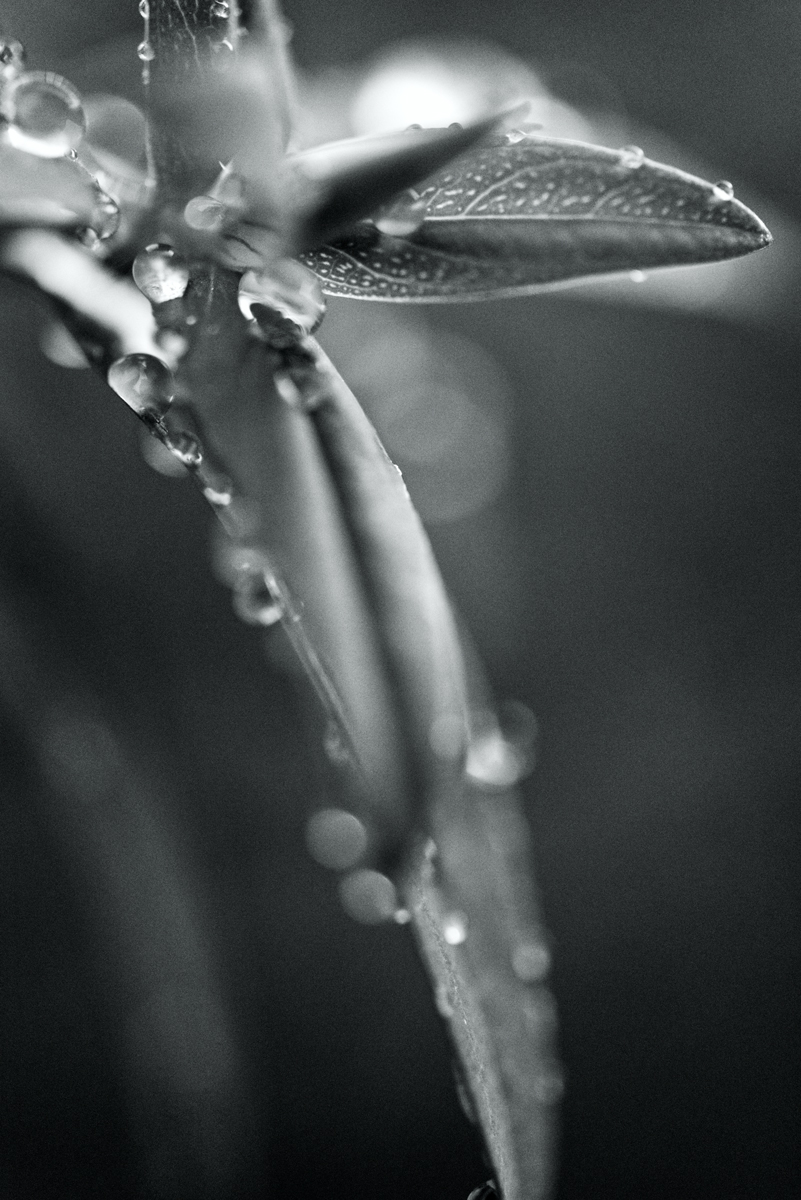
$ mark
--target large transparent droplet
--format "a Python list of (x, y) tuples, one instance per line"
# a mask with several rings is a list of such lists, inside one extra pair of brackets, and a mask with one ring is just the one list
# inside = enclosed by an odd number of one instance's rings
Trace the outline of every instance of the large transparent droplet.
[(18, 40), (0, 35), (0, 80), (9, 81), (22, 73), (25, 67), (25, 51), (23, 45)]
[(153, 243), (140, 252), (134, 260), (132, 272), (134, 281), (141, 292), (154, 304), (159, 304), (182, 297), (186, 291), (189, 280), (189, 270), (187, 264), (176, 252), (172, 246), (160, 243)]
[(290, 259), (275, 261), (266, 271), (248, 271), (241, 278), (239, 288), (239, 308), (247, 319), (257, 319), (259, 315), (253, 306), (262, 306), (290, 323), (300, 335), (310, 334), (320, 325), (325, 312), (325, 300), (317, 277), (300, 263)]
[(85, 127), (85, 117), (78, 92), (65, 80), (54, 72), (26, 72), (13, 80), (3, 97), (3, 109), (8, 122), (7, 138), (16, 148), (41, 157), (54, 158), (66, 156), (80, 143)]
[(380, 212), (374, 219), (375, 226), (383, 233), (389, 236), (401, 237), (409, 236), (418, 230), (424, 222), (426, 211), (426, 206), (425, 202), (416, 197), (407, 194)]
[(353, 814), (341, 809), (327, 808), (316, 813), (309, 819), (306, 829), (306, 843), (312, 857), (323, 866), (335, 870), (346, 870), (355, 866), (366, 852), (368, 839), (365, 825)]
[(160, 416), (167, 410), (174, 396), (174, 382), (172, 374), (164, 363), (153, 355), (133, 353), (116, 360), (109, 369), (107, 379), (110, 386), (138, 415)]

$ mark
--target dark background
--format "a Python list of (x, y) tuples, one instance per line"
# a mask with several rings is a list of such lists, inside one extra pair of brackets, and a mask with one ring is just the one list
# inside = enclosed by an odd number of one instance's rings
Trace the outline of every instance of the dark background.
[[(95, 378), (48, 363), (37, 346), (44, 310), (23, 289), (5, 282), (0, 295), (0, 522), (7, 637), (0, 697), (2, 722), (3, 1058), (8, 1072), (0, 1118), (5, 1195), (17, 1198), (157, 1195), (462, 1200), (487, 1174), (452, 1090), (446, 1046), (404, 931), (357, 927), (339, 911), (332, 882), (303, 850), (303, 819), (330, 787), (310, 700), (278, 641), (266, 660), (208, 567), (210, 517), (190, 485), (157, 475), (143, 462), (131, 413)], [(491, 506), (431, 529), (445, 577), (486, 658), (498, 694), (528, 703), (541, 722), (540, 763), (525, 787), (545, 914), (552, 935), (566, 1077), (559, 1200), (788, 1199), (798, 1194), (799, 626), (799, 323), (789, 299), (773, 321), (601, 301), (591, 291), (417, 313), (435, 332), (469, 338), (502, 366), (508, 385), (509, 485)], [(577, 105), (610, 98), (635, 130), (650, 125), (733, 181), (746, 204), (765, 197), (792, 221), (800, 220), (801, 4), (551, 2), (503, 6), (451, 0), (399, 4), (292, 2), (296, 55), (308, 71), (361, 61), (400, 36), (460, 33), (489, 38), (528, 61)], [(48, 4), (2, 3), (0, 24), (27, 44), (32, 66), (65, 68), (92, 43), (140, 34), (135, 3)], [(359, 339), (364, 310), (340, 302), (329, 316), (331, 348)], [(88, 749), (64, 787), (64, 729)], [(132, 49), (119, 83), (127, 88), (137, 69)]]

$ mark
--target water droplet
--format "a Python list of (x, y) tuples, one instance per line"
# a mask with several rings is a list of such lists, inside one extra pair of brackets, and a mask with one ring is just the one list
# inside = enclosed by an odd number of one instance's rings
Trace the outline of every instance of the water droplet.
[(731, 199), (734, 194), (734, 186), (729, 180), (718, 180), (713, 186), (713, 192), (716, 199), (721, 200)]
[(323, 748), (326, 755), (334, 765), (343, 766), (350, 762), (351, 757), (347, 738), (336, 721), (332, 720), (328, 723), (323, 739)]
[(647, 276), (645, 272), (641, 270), (634, 270), (630, 272), (629, 277), (631, 281), (638, 284), (645, 283), (647, 280)]
[(398, 906), (395, 886), (387, 876), (375, 870), (361, 869), (349, 873), (340, 883), (339, 888), (340, 898), (345, 909), (351, 917), (364, 924), (375, 924), (392, 919)]
[(214, 57), (212, 61), (217, 69), (222, 70), (227, 70), (229, 64), (233, 62), (234, 45), (227, 37), (220, 41), (212, 44), (211, 49)]
[(290, 259), (283, 259), (271, 264), (268, 271), (248, 271), (241, 278), (239, 288), (239, 307), (245, 318), (258, 320), (269, 336), (271, 324), (268, 315), (258, 313), (258, 306), (262, 306), (291, 324), (296, 331), (296, 337), (310, 334), (319, 326), (325, 313), (325, 300), (317, 277), (300, 263)]
[(149, 18), (150, 14), (149, 0), (139, 0), (138, 10), (140, 15), (146, 20)]
[(218, 18), (223, 19), (228, 17), (230, 9), (227, 0), (220, 0), (212, 5), (212, 15)]
[(182, 297), (186, 291), (189, 280), (189, 270), (185, 261), (167, 244), (155, 243), (148, 246), (136, 256), (133, 265), (133, 279), (140, 291), (154, 304), (159, 304)]
[(315, 813), (308, 821), (306, 829), (306, 844), (311, 855), (321, 865), (330, 869), (345, 870), (354, 867), (363, 856), (367, 848), (368, 837), (365, 825), (353, 814), (341, 809), (329, 808)]
[(453, 998), (446, 984), (442, 983), (436, 985), (434, 997), (436, 1007), (441, 1016), (447, 1019), (451, 1018), (454, 1014), (454, 1007)]
[(226, 214), (226, 207), (218, 200), (205, 194), (190, 199), (184, 210), (184, 220), (189, 227), (199, 231), (212, 233), (218, 231), (223, 225)]
[(538, 728), (535, 716), (527, 706), (516, 702), (508, 702), (501, 707), (501, 720), (491, 711), (475, 712), (471, 715), (475, 731), (470, 742), (465, 769), (469, 779), (480, 786), (502, 789), (512, 787), (531, 772), (535, 763), (535, 753)]
[(109, 240), (117, 231), (120, 223), (120, 210), (115, 200), (95, 184), (96, 203), (92, 218), (91, 228), (101, 241)]
[(233, 485), (229, 480), (219, 479), (214, 484), (210, 483), (203, 487), (203, 494), (209, 503), (216, 507), (225, 508), (231, 505), (233, 498)]
[(622, 147), (620, 152), (621, 160), (621, 165), (629, 169), (637, 169), (642, 166), (645, 159), (645, 155), (643, 149), (637, 146), (631, 145)]
[(202, 450), (196, 438), (186, 433), (180, 433), (170, 436), (167, 445), (169, 452), (186, 467), (194, 468), (200, 465), (203, 460)]
[(455, 121), (448, 124), (448, 129), (453, 130), (461, 130), (464, 128), (461, 122)]
[(23, 73), (25, 65), (25, 51), (22, 43), (15, 39), (0, 36), (0, 79), (8, 81)]
[(488, 1181), (487, 1183), (476, 1189), (469, 1195), (468, 1200), (498, 1200), (498, 1193), (492, 1181)]
[(508, 144), (516, 144), (527, 139), (527, 133), (519, 129), (512, 129), (506, 132), (505, 139)]
[(412, 123), (405, 128), (406, 132), (410, 131), (414, 131), (423, 130), (423, 125), (416, 123)]
[(548, 948), (541, 943), (532, 942), (522, 944), (515, 948), (512, 955), (512, 967), (515, 974), (521, 981), (529, 983), (541, 980), (549, 973), (551, 958)]
[(108, 370), (107, 380), (112, 389), (139, 415), (162, 415), (168, 408), (174, 396), (174, 380), (168, 367), (154, 355), (133, 353), (116, 360)]
[(267, 576), (263, 571), (253, 571), (252, 573), (240, 575), (232, 599), (234, 610), (237, 616), (246, 623), (268, 628), (278, 623), (283, 615), (283, 606), (271, 589)]
[(399, 907), (395, 912), (393, 918), (395, 922), (400, 925), (404, 925), (410, 923), (412, 918), (409, 910), (403, 907)]
[(374, 219), (375, 226), (383, 233), (389, 236), (402, 237), (411, 235), (423, 225), (426, 213), (426, 205), (423, 200), (405, 197), (381, 211)]
[(49, 72), (26, 72), (13, 80), (4, 95), (3, 109), (8, 122), (7, 138), (17, 148), (40, 157), (53, 158), (66, 156), (79, 144), (85, 129), (85, 118), (80, 98), (76, 90), (59, 75)]
[(443, 925), (443, 937), (447, 944), (454, 946), (462, 944), (466, 941), (467, 935), (467, 919), (464, 913), (459, 912), (455, 912), (447, 915), (444, 920)]
[(144, 40), (137, 46), (137, 54), (139, 59), (143, 62), (148, 63), (152, 62), (155, 57), (155, 51), (149, 40)]

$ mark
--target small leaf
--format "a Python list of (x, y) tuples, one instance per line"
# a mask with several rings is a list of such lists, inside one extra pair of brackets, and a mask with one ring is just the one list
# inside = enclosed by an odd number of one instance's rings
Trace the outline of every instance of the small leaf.
[(57, 228), (72, 228), (91, 225), (97, 207), (97, 194), (90, 175), (75, 163), (67, 159), (49, 159), (37, 157), (5, 144), (0, 144), (0, 225), (13, 227), (28, 226), (47, 226)]
[(673, 168), (654, 163), (628, 151), (619, 152), (582, 143), (530, 137), (511, 145), (476, 148), (418, 189), (425, 204), (424, 220), (415, 232), (403, 237), (383, 234), (370, 223), (361, 226), (339, 240), (305, 255), (303, 260), (319, 275), (327, 294), (374, 300), (437, 301), (491, 298), (531, 292), (559, 282), (604, 273), (734, 258), (769, 244), (772, 238), (761, 220), (721, 188)]

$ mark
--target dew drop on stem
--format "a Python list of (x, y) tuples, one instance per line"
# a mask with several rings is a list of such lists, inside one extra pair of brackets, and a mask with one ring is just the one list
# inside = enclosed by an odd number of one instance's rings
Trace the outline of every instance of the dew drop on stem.
[(229, 16), (230, 8), (229, 3), (225, 0), (220, 0), (212, 5), (212, 15), (223, 20)]
[(137, 56), (142, 62), (149, 63), (153, 61), (155, 57), (155, 51), (149, 40), (144, 40), (137, 46)]
[(140, 0), (138, 7), (139, 14), (146, 20), (150, 17), (150, 11), (149, 0)]
[(166, 365), (153, 355), (134, 353), (123, 356), (115, 361), (108, 370), (107, 380), (112, 389), (140, 416), (161, 416), (166, 412), (174, 396), (175, 388), (172, 374)]
[(120, 210), (117, 202), (97, 185), (95, 185), (96, 202), (92, 217), (91, 228), (101, 241), (109, 240), (117, 231), (120, 223)]
[(261, 572), (246, 577), (238, 582), (232, 598), (235, 614), (246, 623), (268, 628), (277, 624), (283, 616), (283, 607), (279, 599), (274, 593), (265, 575)]
[(72, 85), (60, 76), (51, 72), (36, 71), (23, 73), (11, 82), (3, 97), (3, 112), (8, 123), (7, 138), (16, 148), (40, 157), (55, 158), (68, 156), (80, 142), (85, 130), (85, 116), (79, 95)]
[(166, 444), (171, 454), (187, 468), (196, 468), (203, 462), (203, 455), (199, 442), (192, 435), (185, 433), (180, 433), (170, 436)]
[(154, 243), (149, 245), (135, 257), (132, 272), (134, 281), (141, 292), (154, 304), (159, 304), (182, 297), (186, 291), (189, 281), (189, 270), (187, 264), (169, 244)]
[(516, 144), (526, 140), (527, 135), (523, 130), (517, 129), (512, 129), (506, 132), (505, 137), (507, 144)]
[(548, 973), (551, 963), (551, 956), (546, 946), (538, 942), (528, 942), (518, 945), (512, 952), (512, 968), (515, 974), (522, 982), (531, 983), (541, 981)]

